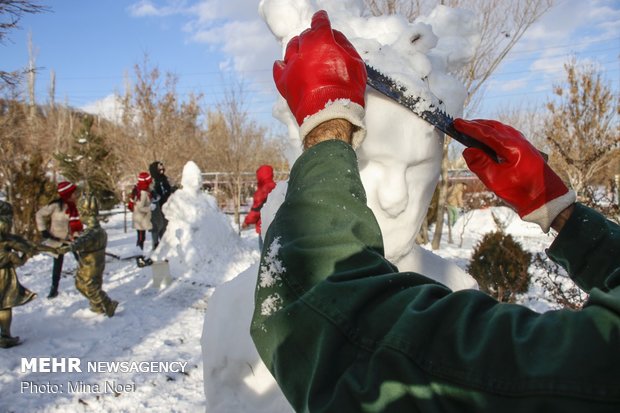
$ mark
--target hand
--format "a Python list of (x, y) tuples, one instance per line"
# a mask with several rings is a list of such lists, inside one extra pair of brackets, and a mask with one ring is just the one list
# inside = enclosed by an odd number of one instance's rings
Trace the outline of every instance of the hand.
[(311, 27), (289, 41), (285, 54), (284, 61), (275, 61), (273, 69), (274, 80), (279, 91), (287, 102), (300, 127), (300, 135), (303, 140), (310, 131), (323, 122), (333, 119), (341, 118), (347, 120), (360, 129), (354, 134), (352, 145), (357, 146), (364, 137), (363, 123), (365, 102), (364, 97), (367, 76), (364, 63), (353, 46), (341, 32), (332, 29), (327, 13), (319, 10), (312, 18)]
[(9, 257), (10, 261), (13, 266), (20, 266), (24, 264), (28, 259), (29, 258), (27, 254), (24, 254), (10, 253)]
[(54, 247), (49, 246), (44, 244), (37, 244), (35, 248), (35, 254), (41, 253), (43, 252), (47, 252), (55, 254), (57, 254), (57, 249)]
[(454, 126), (458, 131), (469, 135), (487, 145), (503, 160), (500, 164), (492, 160), (484, 151), (474, 148), (466, 148), (463, 155), (469, 167), (482, 181), (490, 189), (498, 196), (514, 208), (523, 220), (536, 223), (547, 233), (557, 215), (576, 201), (575, 193), (569, 189), (545, 161), (540, 152), (529, 143), (520, 132), (509, 126), (493, 120), (478, 120), (468, 121), (461, 119), (455, 119)]
[(56, 253), (59, 255), (63, 255), (71, 251), (71, 246), (69, 245), (63, 245), (61, 246), (56, 248)]

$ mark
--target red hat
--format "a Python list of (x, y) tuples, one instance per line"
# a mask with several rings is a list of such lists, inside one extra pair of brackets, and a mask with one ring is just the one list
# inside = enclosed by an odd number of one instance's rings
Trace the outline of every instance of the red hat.
[(57, 191), (60, 197), (64, 200), (68, 199), (75, 191), (78, 187), (76, 185), (70, 182), (66, 181), (63, 181), (59, 183), (57, 187)]
[(147, 172), (140, 172), (138, 175), (138, 182), (146, 182), (150, 184), (150, 183), (152, 180), (152, 179), (151, 175)]
[(140, 172), (138, 175), (138, 180), (137, 187), (141, 190), (148, 190), (150, 183), (151, 185), (152, 179), (151, 175), (147, 172)]
[(273, 181), (274, 174), (273, 171), (273, 167), (269, 165), (262, 165), (257, 169), (256, 174), (257, 180), (259, 183), (264, 182), (268, 182)]

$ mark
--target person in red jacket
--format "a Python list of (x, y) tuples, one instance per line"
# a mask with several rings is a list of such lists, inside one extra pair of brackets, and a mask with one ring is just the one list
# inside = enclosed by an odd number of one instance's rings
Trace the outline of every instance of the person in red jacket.
[(262, 165), (256, 170), (257, 184), (257, 189), (253, 196), (253, 203), (250, 211), (246, 217), (242, 225), (242, 228), (246, 228), (251, 225), (254, 224), (259, 237), (259, 247), (262, 251), (261, 220), (260, 211), (267, 200), (269, 193), (274, 189), (276, 185), (273, 178), (273, 168), (269, 165)]

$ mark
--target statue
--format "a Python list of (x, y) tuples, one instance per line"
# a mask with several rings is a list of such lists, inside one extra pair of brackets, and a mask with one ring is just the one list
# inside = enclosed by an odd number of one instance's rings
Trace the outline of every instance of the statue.
[(103, 276), (105, 265), (105, 250), (107, 243), (107, 235), (105, 231), (100, 225), (97, 218), (98, 210), (98, 201), (93, 195), (81, 197), (78, 206), (80, 216), (85, 229), (72, 243), (57, 248), (56, 253), (63, 254), (71, 251), (77, 253), (79, 257), (79, 267), (77, 271), (75, 284), (78, 291), (90, 301), (90, 310), (96, 313), (104, 314), (109, 317), (113, 316), (118, 305), (117, 301), (112, 300), (102, 288)]
[(25, 304), (35, 298), (36, 294), (23, 286), (19, 282), (15, 268), (22, 265), (33, 255), (37, 252), (37, 247), (30, 242), (10, 232), (13, 224), (13, 207), (8, 203), (0, 200), (0, 348), (8, 348), (20, 344), (19, 336), (11, 337), (12, 308)]

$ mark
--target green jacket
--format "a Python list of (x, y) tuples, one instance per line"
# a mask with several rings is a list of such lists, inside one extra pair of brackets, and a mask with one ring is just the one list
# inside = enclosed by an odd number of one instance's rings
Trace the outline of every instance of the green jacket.
[(417, 273), (400, 272), (384, 258), (381, 231), (367, 203), (352, 147), (338, 141), (326, 141), (311, 148), (298, 159), (291, 172), (286, 198), (268, 231), (258, 277), (251, 333), (260, 356), (297, 412), (573, 412), (620, 412), (620, 228), (595, 212), (579, 205), (549, 251), (549, 255), (567, 269), (576, 281), (591, 294), (583, 311), (560, 310), (539, 314), (519, 305), (501, 304), (482, 292), (470, 290), (456, 292)]

